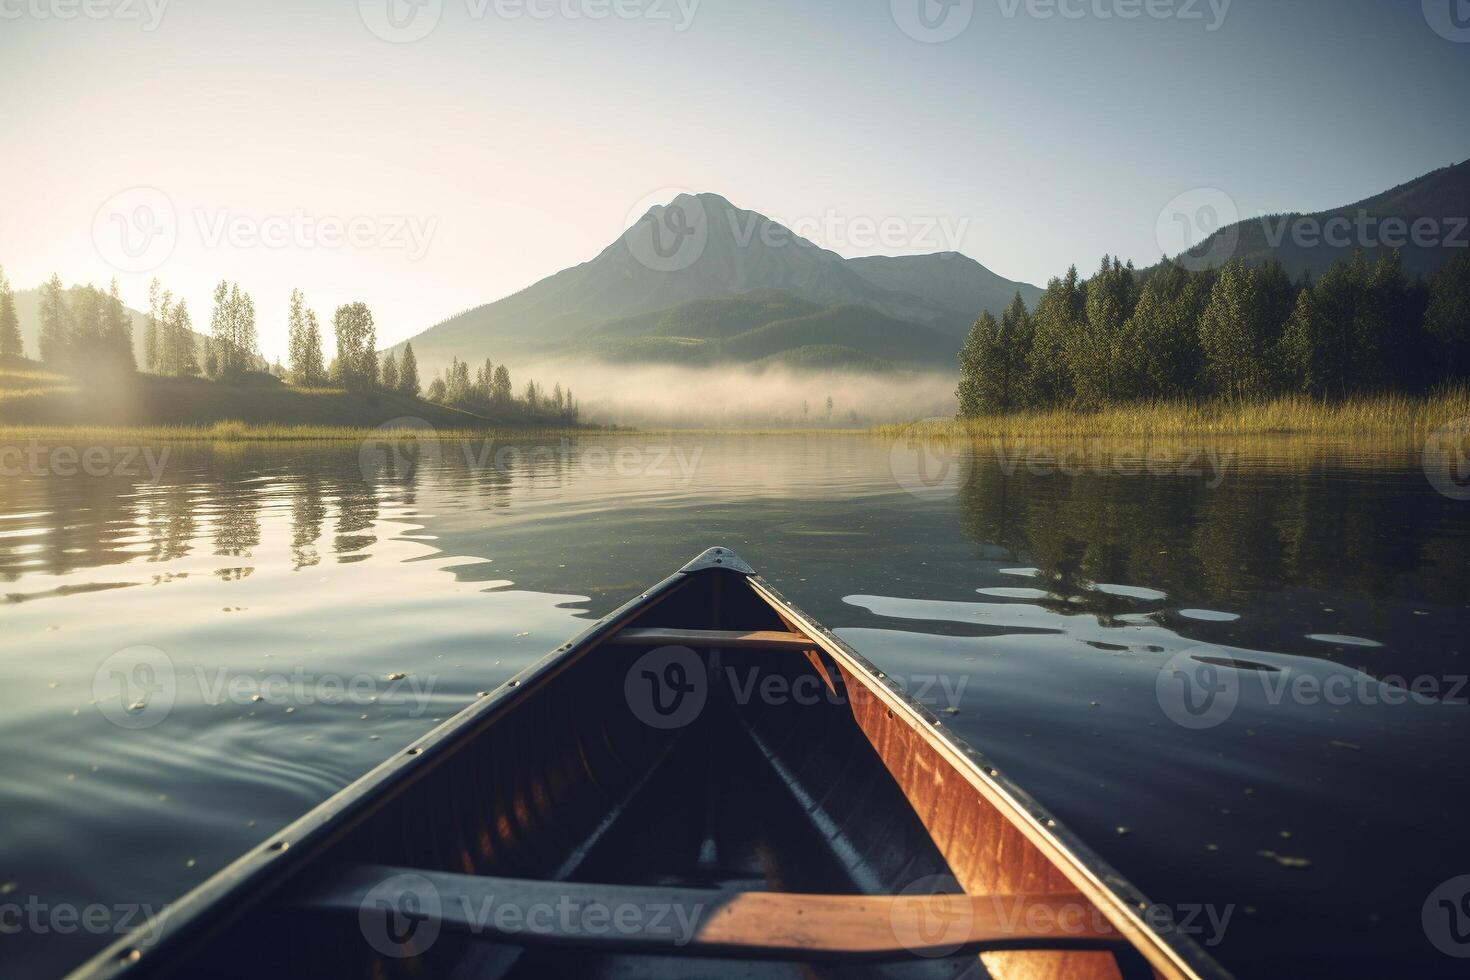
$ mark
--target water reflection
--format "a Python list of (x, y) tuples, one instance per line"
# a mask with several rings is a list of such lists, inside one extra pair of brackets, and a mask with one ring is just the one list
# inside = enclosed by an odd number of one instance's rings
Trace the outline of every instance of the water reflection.
[[(1330, 961), (1336, 973), (1373, 962), (1373, 943), (1344, 938), (1342, 923), (1367, 916), (1366, 882), (1381, 900), (1373, 913), (1413, 935), (1420, 901), (1448, 862), (1470, 866), (1461, 841), (1463, 765), (1443, 749), (1470, 736), (1470, 710), (1447, 704), (1320, 704), (1274, 696), (1262, 679), (1377, 678), (1462, 675), (1470, 542), (1466, 505), (1435, 494), (1410, 454), (1242, 450), (1226, 472), (1039, 472), (981, 446), (965, 479), (942, 494), (915, 495), (893, 474), (890, 443), (858, 437), (681, 435), (510, 442), (172, 446), (162, 475), (30, 476), (0, 480), (0, 663), (0, 735), (10, 750), (0, 762), (0, 882), (53, 901), (165, 903), (431, 726), (712, 543), (734, 546), (781, 589), (891, 672), (943, 676), (965, 691), (949, 723), (991, 755), (1159, 901), (1228, 901), (1261, 910), (1231, 929), (1225, 959), (1284, 977)], [(154, 728), (120, 729), (102, 714), (119, 695), (96, 687), (99, 664), (134, 645), (163, 650), (179, 676), (177, 704)], [(1155, 687), (1162, 667), (1178, 655), (1245, 680), (1235, 715), (1213, 730), (1185, 733), (1162, 714)], [(422, 710), (388, 700), (338, 703), (235, 700), (213, 692), (301, 670), (311, 677), (406, 678), (423, 686)], [(48, 976), (63, 972), (107, 936), (9, 938), (3, 973)], [(1423, 856), (1363, 852), (1364, 835), (1424, 842)], [(1257, 858), (1261, 851), (1311, 858), (1311, 874)], [(1332, 942), (1300, 943), (1304, 918)], [(1284, 943), (1307, 950), (1299, 963), (1271, 952)]]
[(1280, 457), (1242, 457), (1218, 483), (1207, 474), (1139, 473), (1125, 479), (1091, 470), (1070, 475), (1003, 466), (1005, 456), (979, 448), (960, 496), (966, 534), (979, 546), (1000, 549), (1011, 561), (1032, 563), (1046, 593), (1033, 601), (1057, 613), (1088, 611), (1108, 626), (1125, 626), (1140, 611), (1188, 632), (1204, 623), (1239, 623), (1236, 629), (1207, 634), (1307, 655), (1346, 656), (1358, 663), (1368, 648), (1393, 649), (1393, 657), (1370, 658), (1366, 663), (1412, 674), (1429, 670), (1459, 646), (1458, 622), (1442, 619), (1444, 630), (1427, 621), (1426, 603), (1463, 608), (1470, 595), (1470, 549), (1456, 546), (1466, 523), (1455, 502), (1431, 491), (1412, 457), (1379, 456), (1376, 469), (1342, 465), (1284, 465)]

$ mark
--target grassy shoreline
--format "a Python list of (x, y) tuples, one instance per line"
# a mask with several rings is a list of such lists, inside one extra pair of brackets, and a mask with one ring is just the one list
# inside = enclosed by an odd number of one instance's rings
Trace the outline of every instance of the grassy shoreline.
[(1340, 437), (1363, 436), (1420, 439), (1442, 426), (1470, 416), (1470, 387), (1458, 387), (1420, 396), (1390, 394), (1358, 397), (1339, 402), (1324, 402), (1298, 395), (1248, 403), (1213, 401), (1142, 402), (1089, 411), (1062, 409), (1023, 412), (960, 420), (941, 419), (877, 427), (873, 432), (893, 438), (921, 433), (932, 436), (963, 438), (989, 437), (1009, 438), (1075, 436), (1142, 438), (1184, 436), (1268, 436), (1275, 435)]
[[(917, 435), (941, 438), (1066, 438), (1269, 437), (1278, 436), (1407, 441), (1419, 441), (1438, 428), (1470, 416), (1470, 387), (1459, 387), (1424, 396), (1379, 395), (1332, 403), (1301, 397), (1285, 397), (1257, 403), (1197, 402), (1138, 403), (1093, 411), (1061, 409), (970, 419), (936, 419), (863, 428), (640, 429), (614, 426), (544, 427), (491, 425), (469, 428), (403, 429), (403, 435), (446, 440), (472, 440), (604, 435), (693, 437), (726, 434), (784, 436), (836, 435), (908, 438)], [(0, 423), (0, 446), (24, 441), (234, 443), (257, 442), (300, 443), (354, 442), (386, 435), (379, 426), (226, 421), (205, 424), (127, 425)]]
[(356, 442), (371, 438), (392, 438), (395, 432), (405, 438), (432, 438), (440, 440), (484, 440), (490, 438), (517, 438), (601, 434), (616, 430), (587, 427), (494, 427), (427, 431), (414, 428), (387, 429), (374, 426), (295, 425), (275, 423), (255, 424), (225, 422), (206, 425), (121, 426), (0, 424), (0, 445), (23, 441), (100, 442), (104, 441), (228, 443), (243, 442)]

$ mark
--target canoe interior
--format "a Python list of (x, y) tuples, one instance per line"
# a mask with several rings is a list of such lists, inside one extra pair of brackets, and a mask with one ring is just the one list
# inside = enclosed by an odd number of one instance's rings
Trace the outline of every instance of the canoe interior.
[[(697, 650), (710, 678), (707, 703), (693, 723), (667, 731), (641, 721), (622, 692), (630, 668), (647, 650), (605, 642), (608, 632), (570, 649), (490, 708), (455, 723), (452, 737), (350, 808), (323, 822), (310, 844), (283, 853), (279, 868), (246, 889), (226, 890), (187, 931), (128, 966), (127, 976), (423, 978), (427, 977), (997, 977), (1024, 980), (1094, 980), (1162, 976), (1134, 952), (1025, 950), (876, 963), (759, 961), (511, 944), (445, 931), (421, 956), (384, 957), (366, 942), (359, 917), (305, 905), (303, 898), (345, 866), (365, 864), (474, 875), (601, 884), (850, 895), (889, 895), (936, 876), (974, 895), (1070, 895), (1078, 890), (1047, 856), (967, 783), (923, 732), (877, 697), (845, 697), (868, 682), (818, 648)], [(796, 624), (741, 574), (713, 569), (674, 577), (615, 628), (792, 631)], [(752, 680), (789, 691), (822, 692), (816, 698), (741, 697), (737, 688)]]

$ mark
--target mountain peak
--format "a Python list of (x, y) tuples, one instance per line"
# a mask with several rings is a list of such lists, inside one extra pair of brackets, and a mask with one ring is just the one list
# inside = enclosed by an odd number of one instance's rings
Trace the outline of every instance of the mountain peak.
[[(659, 331), (681, 322), (686, 340), (729, 325), (692, 323), (698, 316), (733, 317), (742, 322), (772, 315), (771, 308), (686, 306), (694, 301), (732, 299), (760, 306), (762, 293), (778, 292), (812, 306), (819, 320), (803, 324), (805, 343), (832, 346), (843, 328), (864, 337), (862, 353), (892, 360), (893, 352), (877, 340), (883, 331), (911, 329), (916, 345), (919, 335), (947, 338), (955, 349), (982, 309), (1000, 314), (1019, 288), (1029, 303), (1041, 295), (1038, 288), (1005, 280), (955, 251), (923, 256), (846, 258), (799, 235), (789, 227), (758, 212), (741, 208), (719, 193), (686, 191), (653, 205), (592, 260), (565, 270), (509, 297), (451, 319), (412, 339), (421, 365), (432, 366), (455, 356), (467, 359), (571, 355), (586, 350), (583, 341), (594, 334), (632, 337), (638, 330)], [(681, 342), (659, 334), (661, 346)], [(661, 314), (683, 306), (668, 322)]]

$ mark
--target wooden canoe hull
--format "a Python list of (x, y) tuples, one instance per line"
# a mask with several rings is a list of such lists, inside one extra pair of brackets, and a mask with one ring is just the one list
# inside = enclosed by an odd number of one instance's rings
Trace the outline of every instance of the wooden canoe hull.
[[(1139, 915), (1146, 901), (996, 769), (858, 654), (787, 601), (728, 550), (713, 548), (236, 862), (171, 909), (158, 942), (144, 949), (126, 938), (82, 968), (80, 977), (305, 976), (317, 977), (766, 976), (1000, 977), (1027, 980), (1225, 976), (1186, 936), (1152, 929)], [(590, 904), (632, 911), (626, 924), (596, 928), (575, 917), (538, 928), (510, 920), (532, 908)], [(689, 910), (685, 930), (671, 941), (650, 920)]]

